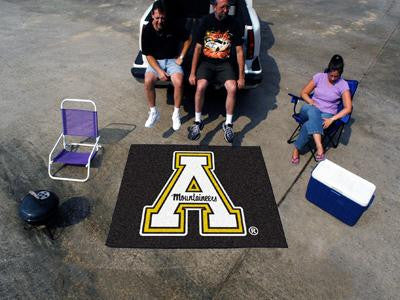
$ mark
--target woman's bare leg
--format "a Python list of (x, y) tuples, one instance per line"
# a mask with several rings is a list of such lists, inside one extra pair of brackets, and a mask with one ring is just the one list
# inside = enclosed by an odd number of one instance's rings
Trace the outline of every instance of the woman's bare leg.
[(324, 151), (322, 144), (322, 139), (321, 134), (316, 133), (312, 135), (314, 136), (313, 137), (316, 147), (317, 151), (317, 155), (321, 155), (325, 152)]

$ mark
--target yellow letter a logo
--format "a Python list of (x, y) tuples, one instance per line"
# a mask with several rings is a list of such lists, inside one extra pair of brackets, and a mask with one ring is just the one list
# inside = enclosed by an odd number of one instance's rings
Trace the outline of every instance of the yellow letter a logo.
[(199, 214), (199, 233), (203, 236), (245, 236), (247, 233), (244, 215), (242, 208), (234, 205), (223, 187), (214, 173), (214, 152), (179, 151), (174, 152), (172, 168), (173, 172), (171, 176), (152, 205), (146, 206), (143, 209), (140, 232), (141, 236), (163, 236), (167, 235), (176, 236), (183, 236), (187, 235), (188, 229), (188, 211), (197, 211)]

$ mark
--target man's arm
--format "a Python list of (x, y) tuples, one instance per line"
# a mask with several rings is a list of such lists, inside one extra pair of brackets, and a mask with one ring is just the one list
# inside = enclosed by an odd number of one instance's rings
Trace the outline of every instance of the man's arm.
[(163, 81), (167, 81), (168, 79), (168, 75), (165, 71), (161, 69), (156, 59), (151, 55), (146, 55), (147, 60), (149, 64), (158, 74), (159, 79)]
[(195, 85), (196, 83), (196, 70), (198, 65), (201, 52), (202, 48), (202, 45), (198, 43), (197, 42), (194, 51), (192, 62), (191, 71), (189, 78), (189, 81), (191, 85)]
[(245, 85), (245, 75), (244, 68), (245, 62), (244, 58), (243, 47), (240, 45), (236, 46), (237, 61), (239, 70), (239, 77), (237, 81), (237, 84), (239, 89), (243, 89)]
[(179, 65), (181, 65), (186, 54), (192, 42), (192, 37), (193, 36), (189, 35), (188, 39), (184, 42), (180, 55), (176, 60), (176, 63)]

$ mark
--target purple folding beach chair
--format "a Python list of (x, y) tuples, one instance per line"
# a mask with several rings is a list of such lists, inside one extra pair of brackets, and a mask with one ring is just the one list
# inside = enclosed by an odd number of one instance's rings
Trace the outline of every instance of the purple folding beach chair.
[[(95, 104), (92, 100), (76, 99), (64, 99), (61, 104), (62, 122), (63, 130), (52, 150), (49, 155), (49, 160), (48, 171), (50, 178), (57, 180), (62, 180), (82, 182), (87, 181), (90, 175), (90, 164), (100, 147), (99, 142), (100, 137), (98, 131), (98, 126), (97, 109)], [(72, 165), (85, 166), (87, 170), (87, 174), (86, 178), (75, 178), (59, 177), (52, 175), (51, 168), (54, 163)], [(78, 109), (67, 108), (63, 107), (68, 103), (87, 103), (94, 107), (94, 110)], [(74, 138), (78, 137), (95, 138), (95, 144), (87, 143), (72, 142)], [(63, 149), (53, 157), (53, 153), (62, 139)], [(78, 151), (81, 147), (85, 147), (89, 149), (89, 152), (84, 152)]]

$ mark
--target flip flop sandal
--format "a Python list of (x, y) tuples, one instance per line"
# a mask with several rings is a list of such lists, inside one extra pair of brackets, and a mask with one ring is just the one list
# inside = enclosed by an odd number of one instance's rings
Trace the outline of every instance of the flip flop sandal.
[(315, 158), (317, 162), (321, 162), (321, 161), (325, 160), (325, 154), (323, 153), (319, 155), (318, 153), (315, 157)]
[(299, 157), (293, 158), (292, 156), (291, 163), (291, 164), (296, 165), (298, 165), (300, 160)]

